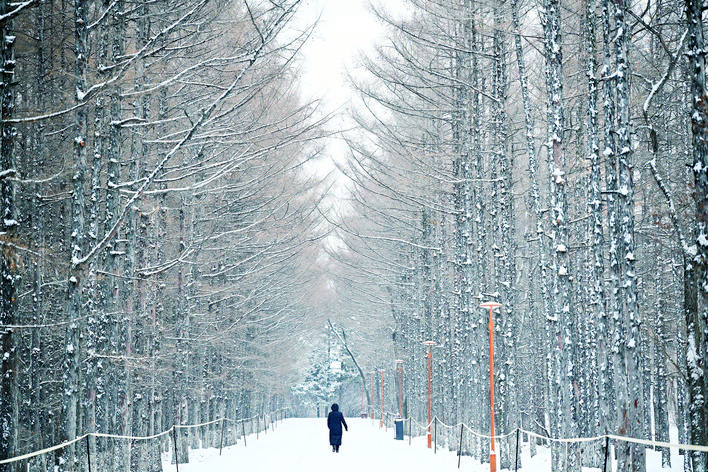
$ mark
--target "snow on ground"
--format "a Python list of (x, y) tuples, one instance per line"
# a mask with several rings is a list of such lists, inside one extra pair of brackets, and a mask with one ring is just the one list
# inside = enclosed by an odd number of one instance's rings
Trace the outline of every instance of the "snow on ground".
[[(395, 440), (393, 428), (379, 428), (379, 420), (351, 418), (347, 420), (349, 431), (344, 433), (342, 445), (338, 454), (332, 452), (328, 442), (328, 432), (325, 418), (292, 418), (278, 423), (274, 430), (248, 436), (245, 447), (242, 438), (236, 445), (223, 449), (221, 457), (217, 449), (190, 450), (190, 464), (179, 464), (179, 472), (231, 472), (236, 471), (261, 472), (333, 472), (368, 472), (381, 471), (432, 472), (457, 470), (458, 459), (456, 453), (438, 448), (436, 453), (431, 449), (427, 449), (425, 437), (413, 438), (411, 446), (407, 435), (404, 440)], [(518, 470), (525, 472), (548, 472), (550, 468), (550, 457), (546, 449), (539, 448), (539, 453), (532, 459), (525, 450), (521, 456), (522, 467)], [(489, 463), (481, 464), (468, 457), (462, 457), (460, 470), (471, 472), (489, 472)], [(660, 453), (648, 451), (647, 472), (670, 472), (661, 468)], [(682, 458), (672, 450), (672, 472), (683, 471)], [(163, 463), (163, 472), (176, 472), (175, 464), (170, 464), (171, 457), (167, 455)], [(583, 468), (584, 472), (596, 471), (599, 469)]]

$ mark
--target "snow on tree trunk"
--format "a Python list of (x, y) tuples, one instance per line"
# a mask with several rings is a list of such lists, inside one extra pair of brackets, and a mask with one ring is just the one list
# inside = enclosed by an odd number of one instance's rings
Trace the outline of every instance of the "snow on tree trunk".
[[(627, 334), (625, 320), (625, 306), (622, 293), (621, 281), (622, 277), (622, 264), (620, 260), (620, 251), (624, 245), (621, 239), (621, 223), (619, 197), (619, 167), (616, 137), (616, 86), (617, 78), (612, 68), (613, 60), (613, 45), (616, 23), (614, 4), (608, 0), (603, 0), (602, 5), (603, 37), (603, 59), (602, 76), (604, 80), (604, 149), (602, 154), (606, 163), (606, 182), (609, 237), (608, 256), (609, 267), (608, 284), (611, 293), (608, 306), (608, 312), (611, 321), (609, 342), (612, 356), (610, 369), (613, 374), (612, 382), (614, 389), (609, 413), (615, 417), (613, 431), (617, 435), (627, 435), (628, 428), (627, 417), (628, 388), (626, 371), (625, 342)], [(616, 447), (619, 463), (622, 468), (631, 466), (629, 443), (618, 443)]]
[[(472, 160), (473, 168), (472, 177), (478, 179), (479, 183), (473, 186), (471, 197), (475, 209), (476, 259), (478, 277), (476, 293), (480, 296), (489, 292), (488, 263), (489, 244), (488, 231), (489, 219), (488, 204), (489, 196), (482, 181), (487, 171), (484, 158), (483, 147), (489, 133), (485, 130), (483, 111), (485, 107), (483, 98), (488, 92), (488, 83), (485, 77), (480, 59), (484, 51), (484, 35), (478, 31), (479, 23), (476, 19), (481, 13), (481, 5), (477, 2), (472, 2), (471, 7), (470, 42), (472, 53), (471, 80), (472, 146)], [(488, 405), (489, 401), (488, 371), (486, 367), (489, 363), (487, 319), (481, 312), (471, 313), (472, 335), (471, 341), (481, 347), (477, 363), (475, 367), (477, 374), (472, 380), (476, 391), (473, 400), (479, 404)], [(479, 431), (488, 431), (490, 427), (489, 413), (480, 407), (477, 411), (478, 419), (476, 423)], [(473, 455), (485, 462), (489, 459), (490, 446), (489, 441), (481, 440), (478, 443), (478, 452)]]
[[(175, 369), (173, 375), (173, 381), (176, 386), (174, 404), (176, 425), (188, 424), (188, 378), (189, 360), (188, 356), (190, 349), (188, 337), (190, 330), (190, 320), (185, 290), (184, 264), (180, 263), (178, 267), (176, 302), (177, 310), (175, 314), (177, 320), (176, 333), (176, 346), (177, 358), (175, 362)], [(176, 428), (178, 447), (176, 458), (173, 454), (173, 463), (189, 463), (189, 458), (186, 428)], [(185, 206), (182, 202), (179, 209), (179, 240), (177, 253), (180, 257), (186, 249), (187, 238), (186, 233)]]
[[(656, 338), (654, 359), (655, 367), (652, 385), (654, 393), (654, 398), (653, 413), (655, 420), (655, 435), (654, 440), (662, 442), (670, 442), (669, 431), (670, 431), (668, 415), (668, 394), (667, 392), (668, 380), (666, 369), (666, 337), (664, 333), (665, 319), (663, 314), (666, 307), (666, 303), (662, 295), (657, 301), (657, 317), (655, 325), (655, 332)], [(662, 467), (671, 469), (670, 449), (667, 447), (659, 447), (662, 457)]]
[[(618, 180), (618, 196), (619, 204), (621, 253), (622, 257), (620, 262), (621, 270), (620, 287), (625, 308), (623, 320), (626, 336), (622, 341), (624, 351), (627, 380), (627, 403), (619, 408), (626, 408), (627, 422), (627, 436), (641, 438), (644, 434), (643, 418), (645, 406), (642, 377), (643, 373), (641, 349), (641, 320), (638, 312), (636, 264), (634, 237), (634, 190), (631, 133), (630, 102), (629, 31), (626, 19), (626, 3), (622, 0), (615, 0), (616, 34), (614, 39), (616, 50), (616, 68), (615, 73), (617, 118)], [(631, 464), (627, 470), (641, 472), (646, 469), (645, 445), (633, 445), (629, 448)], [(625, 413), (620, 411), (622, 421)]]
[[(612, 31), (614, 27), (614, 20), (612, 4), (609, 0), (602, 0), (603, 62), (601, 76), (603, 83), (603, 104), (604, 118), (603, 135), (604, 147), (600, 157), (605, 160), (605, 172), (607, 199), (607, 213), (609, 233), (608, 238), (608, 257), (609, 271), (607, 276), (610, 293), (607, 309), (607, 323), (606, 340), (608, 353), (607, 368), (608, 375), (612, 378), (606, 379), (605, 387), (612, 389), (606, 392), (606, 399), (609, 418), (615, 418), (615, 389), (613, 372), (615, 371), (614, 363), (614, 354), (609, 354), (614, 348), (615, 339), (613, 333), (615, 320), (619, 317), (618, 297), (619, 271), (617, 239), (617, 230), (619, 226), (617, 222), (617, 177), (614, 126), (615, 97), (614, 78), (611, 73), (612, 67), (612, 53), (611, 49)], [(614, 430), (615, 419), (607, 424)]]
[[(518, 1), (512, 0), (511, 5), (512, 23), (515, 49), (524, 116), (525, 132), (529, 174), (532, 211), (534, 215), (535, 237), (537, 248), (537, 257), (536, 270), (529, 268), (529, 291), (533, 293), (536, 282), (540, 290), (540, 309), (536, 309), (537, 297), (529, 296), (529, 313), (540, 313), (539, 320), (550, 320), (551, 314), (550, 293), (546, 257), (549, 251), (544, 229), (543, 214), (543, 209), (539, 190), (538, 159), (536, 154), (534, 125), (528, 80), (527, 76), (519, 22)], [(536, 412), (541, 412), (544, 399), (544, 389), (536, 387), (530, 400), (535, 409), (530, 416), (532, 421), (536, 421)], [(535, 455), (536, 438), (532, 438), (530, 442), (531, 454)], [(525, 425), (521, 421), (522, 427), (531, 428), (531, 423)], [(534, 363), (535, 368), (538, 369), (538, 363)], [(534, 273), (540, 275), (534, 277)]]
[[(86, 243), (85, 236), (86, 229), (85, 220), (85, 193), (87, 162), (87, 111), (85, 107), (78, 107), (75, 113), (74, 148), (71, 225), (71, 258), (67, 284), (67, 312), (68, 322), (65, 343), (63, 374), (61, 433), (61, 441), (71, 441), (77, 436), (77, 422), (79, 401), (79, 390), (81, 355), (80, 333), (83, 314), (83, 267), (75, 264), (82, 258)], [(88, 36), (86, 13), (87, 6), (83, 0), (75, 0), (74, 4), (76, 77), (75, 90), (77, 104), (82, 101), (86, 90), (87, 46)], [(59, 467), (60, 472), (75, 470), (76, 445), (70, 445), (60, 452)]]
[(597, 64), (597, 47), (596, 40), (597, 34), (596, 17), (597, 1), (588, 1), (586, 16), (586, 36), (588, 89), (587, 118), (589, 158), (591, 168), (588, 201), (589, 212), (591, 219), (591, 270), (589, 292), (589, 300), (594, 313), (591, 323), (596, 334), (597, 374), (598, 410), (597, 414), (599, 425), (597, 433), (604, 434), (608, 433), (611, 422), (609, 399), (612, 395), (612, 376), (610, 370), (610, 354), (609, 335), (610, 325), (607, 314), (607, 305), (605, 285), (604, 233), (603, 222), (601, 154), (599, 150), (598, 99), (598, 80), (596, 76)]
[[(150, 323), (144, 315), (147, 311), (145, 304), (146, 295), (145, 282), (139, 271), (146, 265), (145, 258), (147, 231), (147, 212), (136, 209), (129, 214), (126, 223), (126, 262), (125, 275), (131, 282), (126, 289), (131, 293), (125, 303), (130, 306), (126, 311), (132, 318), (128, 323), (131, 328), (130, 348), (136, 357), (147, 358), (145, 343), (146, 339), (145, 332)], [(143, 369), (131, 368), (127, 376), (127, 383), (130, 389), (128, 395), (130, 399), (130, 423), (131, 434), (137, 436), (146, 436), (149, 412), (151, 406), (149, 386)], [(148, 178), (149, 147), (146, 142), (151, 126), (141, 133), (133, 133), (131, 142), (130, 181), (135, 182), (142, 178)], [(133, 89), (139, 97), (133, 101), (133, 117), (142, 122), (149, 122), (151, 94), (144, 92), (146, 58), (136, 61)], [(143, 3), (138, 7), (136, 25), (136, 41), (139, 49), (147, 45), (150, 32), (149, 3)], [(144, 471), (148, 444), (142, 441), (132, 444), (130, 455), (130, 470)]]
[[(18, 259), (12, 246), (3, 244), (0, 260), (0, 353), (2, 357), (0, 371), (0, 453), (0, 460), (14, 456), (16, 451), (18, 419), (18, 403), (17, 380), (18, 354), (14, 335), (15, 315), (15, 290)], [(14, 100), (13, 87), (15, 64), (13, 47), (15, 39), (12, 30), (12, 21), (7, 21), (2, 24), (0, 53), (2, 62), (2, 82), (0, 94), (2, 120), (13, 119)], [(14, 192), (14, 183), (10, 180), (4, 177), (0, 184), (0, 191), (2, 219), (0, 225), (3, 243), (9, 243), (17, 226), (15, 211)], [(13, 153), (15, 134), (15, 126), (5, 121), (1, 125), (2, 133), (0, 145), (0, 170), (3, 174), (12, 173), (14, 168)], [(4, 0), (0, 4), (0, 14), (5, 14), (12, 9), (12, 4)], [(0, 468), (2, 472), (13, 470), (13, 464), (2, 464)]]
[[(86, 279), (86, 310), (88, 314), (86, 324), (85, 344), (86, 358), (84, 365), (85, 391), (82, 399), (85, 418), (86, 432), (107, 431), (105, 420), (105, 384), (106, 386), (104, 363), (96, 354), (104, 354), (107, 346), (104, 340), (108, 338), (109, 322), (105, 307), (101, 302), (101, 291), (98, 280), (100, 258), (93, 258), (88, 264)], [(88, 218), (87, 246), (91, 247), (97, 244), (101, 221), (99, 212), (102, 199), (102, 173), (107, 149), (109, 124), (106, 117), (108, 108), (105, 94), (95, 99), (93, 147), (89, 196), (85, 213)], [(98, 24), (98, 55), (103, 64), (107, 63), (109, 46), (108, 29), (105, 24)], [(91, 451), (97, 451), (97, 443), (104, 445), (104, 440), (89, 436)], [(104, 467), (103, 456), (94, 458)]]
[[(103, 271), (107, 275), (101, 286), (104, 313), (102, 323), (106, 326), (107, 336), (103, 349), (111, 356), (122, 356), (125, 352), (122, 340), (122, 328), (124, 324), (121, 316), (122, 308), (119, 301), (124, 292), (120, 268), (122, 250), (115, 238), (106, 248), (101, 257)], [(105, 206), (105, 217), (103, 223), (103, 234), (110, 232), (116, 223), (120, 212), (120, 191), (119, 186), (121, 175), (121, 158), (123, 135), (119, 126), (110, 126), (107, 130), (105, 156), (106, 183)], [(122, 391), (123, 368), (121, 362), (105, 362), (103, 375), (105, 388), (104, 397), (101, 402), (105, 409), (102, 420), (97, 420), (105, 425), (107, 431), (121, 431), (121, 416), (123, 400)], [(107, 53), (111, 61), (118, 61), (124, 54), (125, 20), (124, 15), (116, 15), (115, 19), (108, 28), (108, 36)], [(106, 121), (119, 123), (122, 119), (122, 87), (117, 85), (108, 93), (107, 114)], [(122, 448), (126, 447), (126, 442), (114, 442), (116, 451), (106, 457), (106, 468), (113, 470), (122, 470), (123, 458)], [(122, 11), (124, 1), (118, 0), (115, 7), (117, 11)]]
[(455, 396), (457, 405), (457, 421), (469, 421), (476, 426), (477, 418), (470, 418), (466, 405), (479, 400), (479, 389), (471, 382), (471, 378), (478, 378), (479, 364), (470, 365), (463, 360), (476, 357), (477, 345), (474, 338), (478, 332), (472, 322), (477, 310), (477, 300), (473, 297), (478, 290), (477, 286), (479, 267), (477, 261), (477, 249), (475, 237), (475, 218), (479, 215), (474, 203), (475, 188), (472, 182), (474, 170), (473, 117), (479, 112), (475, 107), (472, 91), (470, 85), (472, 78), (472, 50), (475, 32), (472, 12), (473, 6), (469, 0), (465, 0), (461, 5), (462, 11), (466, 12), (461, 20), (455, 23), (456, 28), (454, 32), (457, 49), (454, 58), (454, 100), (455, 118), (452, 131), (455, 148), (456, 158), (453, 164), (453, 172), (456, 177), (453, 194), (454, 215), (456, 288), (455, 311), (453, 331), (453, 347), (449, 355), (456, 366)]
[[(43, 289), (42, 285), (46, 261), (39, 257), (33, 264), (32, 275), (32, 322), (36, 327), (32, 328), (30, 363), (29, 369), (31, 373), (28, 387), (30, 404), (34, 406), (30, 420), (30, 430), (37, 449), (44, 449), (46, 442), (43, 408), (39, 406), (45, 395), (45, 390), (41, 373), (45, 363), (42, 353), (42, 343), (40, 321), (43, 315)], [(38, 79), (35, 83), (36, 90), (35, 101), (38, 110), (44, 109), (46, 103), (44, 78), (45, 70), (45, 6), (44, 2), (39, 2), (35, 7), (35, 23), (38, 48), (35, 73)], [(33, 186), (32, 204), (34, 208), (35, 227), (40, 234), (46, 234), (46, 210), (41, 203), (41, 191), (42, 185), (38, 183)], [(34, 157), (33, 163), (39, 170), (45, 161), (47, 154), (44, 138), (38, 138), (32, 153)], [(45, 470), (48, 457), (43, 454), (29, 461), (28, 468), (36, 470)], [(32, 132), (39, 136), (40, 125), (34, 125)]]
[[(708, 445), (708, 404), (706, 400), (708, 393), (708, 377), (705, 372), (708, 362), (708, 91), (706, 87), (706, 46), (702, 21), (703, 2), (696, 0), (686, 0), (685, 5), (686, 17), (689, 34), (687, 53), (689, 60), (690, 88), (692, 108), (691, 113), (693, 165), (693, 172), (695, 181), (696, 231), (695, 261), (687, 261), (688, 264), (695, 264), (695, 274), (697, 303), (694, 310), (685, 306), (687, 337), (686, 359), (689, 397), (689, 425), (691, 444)], [(691, 452), (692, 462), (694, 472), (706, 472), (708, 468), (708, 453)]]
[[(575, 348), (574, 325), (570, 293), (570, 262), (568, 254), (569, 240), (568, 232), (564, 136), (563, 79), (561, 31), (561, 6), (559, 0), (544, 0), (541, 18), (544, 35), (544, 45), (547, 113), (548, 117), (547, 140), (548, 158), (551, 179), (550, 183), (553, 266), (554, 287), (552, 316), (547, 321), (550, 360), (552, 364), (549, 372), (551, 415), (555, 423), (551, 434), (557, 437), (576, 437), (577, 433), (574, 392), (575, 369), (572, 363), (572, 353)], [(578, 471), (580, 467), (576, 444), (568, 444), (567, 456), (556, 447), (552, 448), (552, 471)]]
[[(499, 0), (493, 4), (493, 13), (495, 25), (493, 37), (494, 89), (494, 105), (492, 114), (495, 159), (499, 174), (498, 197), (498, 238), (501, 250), (496, 260), (499, 267), (499, 275), (497, 281), (500, 291), (503, 309), (498, 310), (499, 320), (497, 327), (497, 348), (499, 348), (499, 416), (500, 434), (509, 434), (520, 424), (519, 405), (517, 400), (516, 369), (516, 342), (518, 338), (517, 329), (518, 323), (516, 297), (516, 243), (515, 239), (516, 227), (514, 217), (514, 157), (508, 146), (509, 123), (506, 111), (508, 91), (507, 60), (508, 56), (507, 36), (505, 32), (505, 25), (508, 21), (505, 15), (507, 7), (505, 0)], [(500, 445), (499, 467), (510, 469), (514, 467), (515, 459), (512, 441), (503, 441)]]

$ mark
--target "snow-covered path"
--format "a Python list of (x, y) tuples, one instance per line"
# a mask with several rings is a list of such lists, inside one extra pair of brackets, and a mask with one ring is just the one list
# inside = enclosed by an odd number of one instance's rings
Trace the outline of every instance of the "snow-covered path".
[[(293, 418), (279, 423), (275, 429), (265, 433), (261, 432), (257, 440), (254, 435), (248, 437), (246, 447), (241, 439), (237, 445), (224, 449), (220, 457), (215, 449), (190, 451), (190, 464), (180, 464), (179, 472), (195, 472), (272, 471), (305, 472), (332, 471), (345, 472), (402, 471), (411, 472), (426, 471), (457, 470), (457, 457), (455, 453), (438, 449), (437, 454), (426, 448), (421, 438), (409, 445), (408, 436), (402, 441), (395, 441), (393, 429), (380, 429), (378, 420), (352, 418), (347, 420), (349, 431), (344, 433), (342, 445), (338, 454), (333, 453), (328, 443), (328, 433), (325, 418)], [(168, 459), (164, 464), (164, 472), (175, 472), (175, 467)], [(489, 471), (489, 465), (478, 470)], [(465, 470), (475, 470), (465, 466)]]
[[(347, 420), (349, 431), (344, 433), (340, 454), (333, 453), (328, 443), (328, 433), (325, 418), (296, 418), (283, 420), (272, 430), (260, 433), (257, 440), (255, 434), (247, 437), (247, 445), (240, 439), (238, 444), (224, 449), (220, 457), (217, 449), (190, 450), (190, 464), (179, 464), (179, 472), (232, 472), (236, 471), (257, 472), (376, 472), (400, 471), (411, 472), (452, 472), (460, 470), (467, 472), (489, 472), (489, 463), (481, 464), (468, 457), (462, 457), (461, 468), (457, 468), (457, 453), (438, 448), (437, 453), (425, 447), (425, 437), (414, 438), (410, 446), (407, 435), (403, 441), (395, 440), (393, 429), (380, 429), (378, 420), (352, 418)], [(522, 447), (521, 461), (523, 466), (521, 472), (546, 472), (550, 469), (549, 452), (541, 447), (534, 458), (529, 457), (527, 447)], [(682, 463), (672, 450), (672, 469), (661, 469), (659, 452), (647, 450), (647, 472), (677, 472), (683, 470)], [(170, 464), (171, 454), (166, 454), (163, 464), (163, 472), (176, 472), (175, 464)], [(600, 470), (583, 467), (583, 472), (596, 472)]]

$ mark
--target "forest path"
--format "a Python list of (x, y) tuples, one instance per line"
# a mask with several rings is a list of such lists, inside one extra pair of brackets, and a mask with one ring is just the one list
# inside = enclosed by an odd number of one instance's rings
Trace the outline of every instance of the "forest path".
[[(224, 449), (220, 457), (215, 449), (190, 451), (190, 464), (180, 464), (178, 472), (232, 472), (236, 471), (267, 472), (287, 471), (292, 472), (348, 472), (401, 471), (412, 472), (457, 470), (457, 455), (453, 452), (439, 450), (435, 453), (425, 447), (424, 438), (415, 438), (410, 446), (407, 436), (404, 441), (395, 440), (393, 429), (380, 429), (378, 420), (351, 418), (346, 419), (350, 430), (344, 433), (340, 453), (333, 453), (328, 441), (328, 432), (325, 418), (291, 418), (279, 423), (274, 430), (259, 434), (259, 438), (248, 436), (246, 447), (241, 439), (237, 445)], [(463, 458), (463, 470), (488, 472), (490, 467), (468, 462), (469, 458)], [(166, 459), (163, 471), (175, 472), (175, 466)]]
[[(410, 446), (407, 435), (404, 440), (395, 440), (393, 429), (379, 429), (379, 420), (353, 418), (347, 420), (349, 431), (344, 433), (340, 454), (333, 453), (328, 442), (328, 432), (325, 418), (292, 418), (280, 422), (274, 429), (264, 433), (248, 435), (246, 446), (241, 438), (236, 445), (223, 449), (222, 455), (218, 456), (218, 449), (203, 449), (190, 451), (190, 464), (179, 464), (179, 472), (410, 472), (489, 472), (489, 463), (482, 464), (469, 457), (462, 457), (461, 466), (458, 470), (456, 452), (438, 448), (436, 453), (431, 449), (427, 449), (425, 436), (414, 438)], [(539, 447), (539, 452), (534, 458), (529, 457), (528, 445), (524, 443), (522, 447), (520, 472), (546, 472), (550, 470), (550, 456), (547, 449)], [(657, 451), (647, 450), (647, 472), (683, 472), (682, 457), (672, 447), (672, 465), (670, 469), (661, 467), (661, 454)], [(164, 455), (163, 472), (176, 472), (175, 464), (170, 464), (171, 454)], [(597, 468), (582, 467), (582, 472), (600, 472)], [(614, 460), (612, 470), (616, 470), (616, 464)]]

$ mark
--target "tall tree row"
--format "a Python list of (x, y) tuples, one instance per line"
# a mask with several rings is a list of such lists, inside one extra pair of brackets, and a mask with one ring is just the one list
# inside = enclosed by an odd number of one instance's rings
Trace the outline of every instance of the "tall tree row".
[[(342, 265), (361, 268), (360, 274), (348, 272), (339, 290), (350, 311), (391, 313), (395, 357), (404, 359), (409, 375), (404, 385), (410, 413), (427, 421), (427, 384), (423, 341), (433, 340), (433, 410), (445, 422), (463, 421), (483, 434), (489, 429), (489, 373), (487, 315), (478, 305), (489, 300), (503, 304), (494, 314), (496, 421), (504, 435), (518, 427), (559, 438), (608, 434), (666, 441), (669, 423), (685, 425), (685, 442), (704, 445), (706, 323), (701, 306), (701, 246), (701, 98), (705, 92), (700, 7), (661, 1), (643, 5), (620, 2), (443, 2), (410, 0), (407, 12), (374, 10), (390, 34), (365, 62), (370, 76), (355, 83), (361, 101), (353, 107), (362, 135), (352, 135), (350, 167), (340, 169), (351, 181), (352, 211), (338, 227), (346, 248), (340, 252)], [(581, 465), (600, 466), (600, 443), (592, 447), (553, 451), (553, 470), (579, 470)], [(616, 444), (621, 470), (645, 470), (644, 448), (625, 441)], [(489, 457), (486, 441), (471, 441), (467, 451), (484, 461)], [(685, 455), (694, 470), (705, 470), (705, 453)], [(369, 359), (369, 363), (386, 365), (387, 359)], [(509, 459), (502, 446), (501, 463)]]
[[(300, 1), (256, 2), (216, 2), (183, 0), (135, 3), (77, 0), (72, 4), (44, 0), (3, 6), (2, 164), (3, 224), (2, 293), (3, 376), (0, 406), (3, 429), (0, 457), (7, 458), (94, 432), (148, 437), (177, 424), (195, 424), (221, 417), (240, 418), (281, 408), (294, 375), (301, 339), (286, 334), (307, 333), (312, 250), (323, 235), (316, 209), (321, 198), (318, 184), (300, 173), (321, 133), (311, 108), (298, 98), (293, 61), (308, 33), (287, 30)], [(159, 467), (159, 445), (91, 438), (101, 468), (133, 470)], [(83, 467), (83, 444), (58, 450), (56, 462), (62, 471)], [(32, 459), (31, 467), (46, 471), (56, 460), (45, 455)], [(180, 427), (185, 447), (206, 439)], [(188, 461), (185, 448), (177, 460)]]

